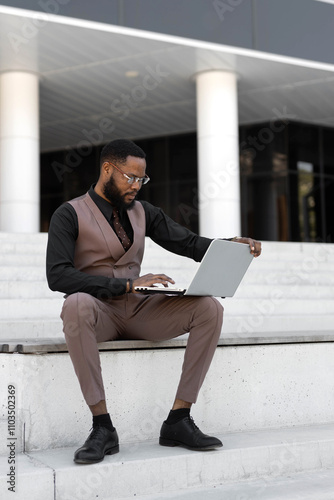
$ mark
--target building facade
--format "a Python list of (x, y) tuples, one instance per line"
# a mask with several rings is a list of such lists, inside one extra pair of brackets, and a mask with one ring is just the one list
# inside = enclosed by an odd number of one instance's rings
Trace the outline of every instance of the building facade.
[(141, 197), (163, 208), (171, 217), (195, 231), (207, 236), (251, 235), (261, 240), (294, 241), (334, 241), (332, 198), (334, 174), (334, 57), (332, 50), (334, 10), (333, 2), (312, 0), (99, 0), (95, 2), (66, 0), (14, 0), (0, 3), (0, 231), (29, 232), (47, 231), (51, 214), (62, 202), (81, 194), (98, 178), (100, 150), (107, 141), (124, 136), (135, 141), (146, 151), (150, 183), (142, 189)]

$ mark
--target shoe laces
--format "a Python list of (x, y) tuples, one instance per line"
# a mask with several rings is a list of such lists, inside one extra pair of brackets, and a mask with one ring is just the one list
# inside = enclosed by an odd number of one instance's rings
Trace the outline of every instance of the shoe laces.
[(93, 427), (89, 430), (91, 431), (88, 439), (91, 439), (97, 437), (101, 432), (103, 428), (104, 427), (99, 425), (95, 427)]
[(189, 421), (194, 429), (197, 430), (199, 430), (199, 428), (195, 423), (193, 417), (192, 418), (189, 414)]

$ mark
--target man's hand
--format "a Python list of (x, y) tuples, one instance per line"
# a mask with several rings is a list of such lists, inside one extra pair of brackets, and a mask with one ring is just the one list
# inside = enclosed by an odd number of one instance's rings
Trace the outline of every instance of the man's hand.
[(250, 247), (251, 254), (253, 254), (255, 258), (256, 257), (260, 256), (261, 252), (261, 242), (258, 241), (251, 238), (245, 237), (236, 237), (231, 240), (240, 243), (248, 244)]
[(164, 274), (154, 274), (150, 273), (140, 277), (133, 281), (133, 286), (132, 288), (134, 293), (138, 293), (133, 289), (138, 286), (140, 287), (153, 286), (154, 286), (158, 284), (162, 284), (164, 287), (168, 287), (168, 283), (175, 284), (175, 281), (171, 278)]

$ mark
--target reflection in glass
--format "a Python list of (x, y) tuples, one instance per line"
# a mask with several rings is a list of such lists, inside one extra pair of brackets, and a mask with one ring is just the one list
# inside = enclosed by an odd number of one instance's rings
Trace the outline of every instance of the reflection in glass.
[(316, 216), (315, 205), (316, 207), (315, 198), (315, 191), (319, 189), (318, 187), (314, 185), (314, 169), (313, 164), (307, 162), (299, 161), (297, 163), (298, 177), (298, 191), (299, 213), (299, 224), (301, 241), (316, 241)]

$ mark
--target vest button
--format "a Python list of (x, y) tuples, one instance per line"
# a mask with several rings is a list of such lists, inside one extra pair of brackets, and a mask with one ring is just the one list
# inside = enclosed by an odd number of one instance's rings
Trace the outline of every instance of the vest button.
[(129, 266), (129, 269), (132, 269), (132, 266)]
[(114, 269), (117, 269), (117, 265), (114, 265)]

